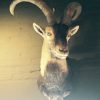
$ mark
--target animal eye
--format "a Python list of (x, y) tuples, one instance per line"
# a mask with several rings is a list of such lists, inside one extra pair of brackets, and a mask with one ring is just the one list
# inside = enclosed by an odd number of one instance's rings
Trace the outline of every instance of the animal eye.
[(49, 32), (47, 32), (47, 35), (49, 36), (53, 35)]
[(67, 35), (67, 37), (72, 37), (69, 35)]

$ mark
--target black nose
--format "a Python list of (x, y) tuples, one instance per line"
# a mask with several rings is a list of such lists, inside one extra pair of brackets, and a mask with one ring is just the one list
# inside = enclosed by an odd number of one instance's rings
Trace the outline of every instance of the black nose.
[(62, 52), (66, 53), (68, 51), (67, 48), (59, 48), (59, 51)]

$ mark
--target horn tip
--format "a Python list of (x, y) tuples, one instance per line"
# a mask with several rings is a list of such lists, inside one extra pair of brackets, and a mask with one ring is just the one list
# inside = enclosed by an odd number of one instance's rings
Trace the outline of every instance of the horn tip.
[(13, 15), (14, 17), (14, 9), (12, 9), (11, 5), (9, 9), (9, 10), (12, 16)]

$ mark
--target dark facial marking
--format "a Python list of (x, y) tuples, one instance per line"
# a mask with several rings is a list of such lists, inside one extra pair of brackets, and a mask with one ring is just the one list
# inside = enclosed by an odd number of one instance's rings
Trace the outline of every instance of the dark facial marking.
[(55, 33), (55, 45), (59, 45), (59, 42), (61, 45), (65, 45), (63, 46), (67, 45), (66, 37), (67, 35), (68, 30), (68, 26), (64, 24), (62, 24), (58, 23), (60, 24), (56, 24), (53, 26)]

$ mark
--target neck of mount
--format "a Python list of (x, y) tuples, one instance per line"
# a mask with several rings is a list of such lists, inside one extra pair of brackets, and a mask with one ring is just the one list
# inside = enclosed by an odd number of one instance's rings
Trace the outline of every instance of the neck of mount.
[(68, 70), (68, 68), (66, 58), (65, 59), (61, 59), (57, 57), (51, 53), (48, 45), (47, 42), (44, 41), (43, 43), (41, 57), (41, 64), (40, 62), (41, 75), (44, 76), (44, 73), (46, 69), (48, 63), (50, 62), (53, 63), (51, 62), (55, 63), (54, 62), (56, 63), (61, 67), (62, 71), (67, 72)]

